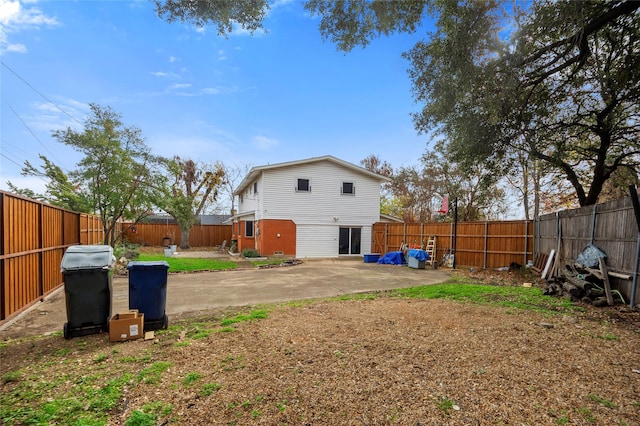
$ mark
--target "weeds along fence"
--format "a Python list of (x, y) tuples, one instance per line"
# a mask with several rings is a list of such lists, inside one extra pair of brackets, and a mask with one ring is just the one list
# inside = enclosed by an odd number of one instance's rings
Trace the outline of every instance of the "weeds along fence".
[(62, 257), (67, 247), (76, 244), (97, 244), (103, 241), (103, 233), (101, 221), (95, 216), (70, 211), (6, 192), (0, 190), (0, 275), (1, 279), (0, 294), (0, 324), (10, 317), (43, 298), (62, 284), (63, 278), (60, 268)]
[[(169, 223), (164, 224), (158, 223), (144, 223), (132, 224), (124, 223), (123, 239), (129, 243), (147, 246), (161, 246), (171, 244), (180, 244), (181, 233), (178, 225)], [(201, 225), (199, 224), (192, 227), (190, 233), (189, 243), (191, 247), (211, 247), (220, 245), (226, 240), (229, 244), (232, 237), (232, 225)]]
[(439, 261), (447, 254), (455, 253), (456, 264), (462, 267), (491, 268), (496, 268), (508, 266), (513, 262), (524, 265), (533, 258), (533, 221), (515, 221), (462, 222), (455, 225), (451, 223), (376, 223), (373, 227), (373, 251), (377, 253), (384, 253), (398, 250), (403, 242), (411, 246), (419, 247), (431, 237), (436, 237), (436, 251), (435, 258)]
[[(636, 265), (639, 255), (638, 251), (640, 235), (631, 199), (628, 197), (606, 203), (544, 215), (536, 219), (535, 252), (549, 255), (553, 249), (557, 257), (558, 266), (555, 270), (562, 270), (565, 266), (575, 263), (578, 255), (589, 245), (594, 245), (606, 254), (606, 263), (608, 271), (623, 275), (630, 279), (610, 276), (611, 285), (622, 293), (629, 304), (632, 291), (634, 273), (637, 274)], [(636, 291), (635, 306), (640, 302), (640, 292)]]

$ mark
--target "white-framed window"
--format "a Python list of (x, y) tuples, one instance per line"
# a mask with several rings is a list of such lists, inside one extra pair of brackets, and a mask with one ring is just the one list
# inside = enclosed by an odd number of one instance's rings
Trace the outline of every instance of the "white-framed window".
[(296, 192), (311, 192), (311, 184), (310, 179), (306, 178), (298, 178), (296, 188), (295, 187)]
[(355, 186), (353, 182), (342, 182), (341, 193), (343, 195), (355, 195)]
[(257, 194), (258, 192), (258, 186), (257, 182), (254, 182), (253, 186), (253, 190), (254, 194)]

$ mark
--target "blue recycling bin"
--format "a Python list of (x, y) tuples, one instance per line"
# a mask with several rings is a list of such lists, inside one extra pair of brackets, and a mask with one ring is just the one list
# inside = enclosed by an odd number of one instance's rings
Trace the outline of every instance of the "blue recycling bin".
[(168, 318), (165, 312), (166, 308), (166, 294), (169, 264), (165, 261), (134, 261), (127, 264), (129, 280), (129, 309), (137, 309), (140, 313), (144, 313), (144, 331), (163, 329), (168, 328)]

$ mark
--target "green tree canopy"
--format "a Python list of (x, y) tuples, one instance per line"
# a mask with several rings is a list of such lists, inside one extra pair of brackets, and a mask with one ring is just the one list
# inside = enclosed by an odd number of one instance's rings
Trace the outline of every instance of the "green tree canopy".
[(190, 159), (184, 160), (178, 157), (174, 158), (165, 162), (167, 168), (171, 177), (171, 183), (169, 191), (160, 207), (177, 220), (181, 232), (180, 247), (184, 249), (191, 247), (189, 241), (191, 228), (197, 221), (198, 217), (208, 205), (216, 200), (225, 182), (225, 170), (222, 164), (207, 165), (199, 164)]
[(85, 120), (84, 129), (81, 133), (70, 128), (53, 132), (53, 137), (83, 154), (83, 157), (69, 176), (72, 182), (81, 187), (93, 213), (97, 214), (102, 220), (104, 232), (104, 243), (114, 245), (120, 234), (116, 225), (119, 220), (137, 221), (151, 212), (161, 198), (162, 193), (159, 189), (166, 178), (156, 172), (160, 159), (152, 155), (141, 134), (140, 130), (134, 127), (127, 127), (123, 124), (121, 116), (109, 107), (103, 107), (92, 103), (90, 105), (91, 115)]

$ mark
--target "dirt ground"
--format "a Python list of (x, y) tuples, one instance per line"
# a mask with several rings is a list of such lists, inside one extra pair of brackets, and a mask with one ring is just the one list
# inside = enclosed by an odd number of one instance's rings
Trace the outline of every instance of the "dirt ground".
[[(379, 294), (376, 298), (338, 301), (313, 301), (277, 305), (267, 313), (269, 318), (235, 324), (235, 332), (203, 332), (221, 328), (219, 319), (234, 312), (212, 311), (209, 316), (158, 336), (158, 341), (133, 341), (112, 346), (97, 336), (88, 336), (70, 353), (60, 357), (59, 364), (47, 366), (53, 371), (66, 369), (70, 384), (92, 369), (98, 354), (108, 354), (101, 366), (107, 371), (138, 371), (153, 362), (166, 361), (171, 364), (157, 384), (140, 383), (128, 387), (109, 419), (109, 424), (122, 425), (134, 410), (151, 403), (170, 404), (171, 409), (157, 424), (206, 425), (214, 424), (317, 425), (640, 425), (640, 317), (637, 311), (617, 308), (588, 308), (583, 312), (542, 315), (531, 311), (458, 303), (454, 301), (398, 299)], [(18, 368), (35, 373), (44, 354), (56, 353), (70, 344), (58, 336), (28, 341), (2, 349), (2, 373)], [(512, 277), (488, 276), (488, 279), (514, 285)], [(121, 362), (125, 359), (146, 359), (141, 364)], [(3, 383), (3, 392), (11, 390), (12, 383)], [(209, 395), (201, 391), (208, 386), (215, 389)], [(189, 384), (186, 377), (198, 378)]]

